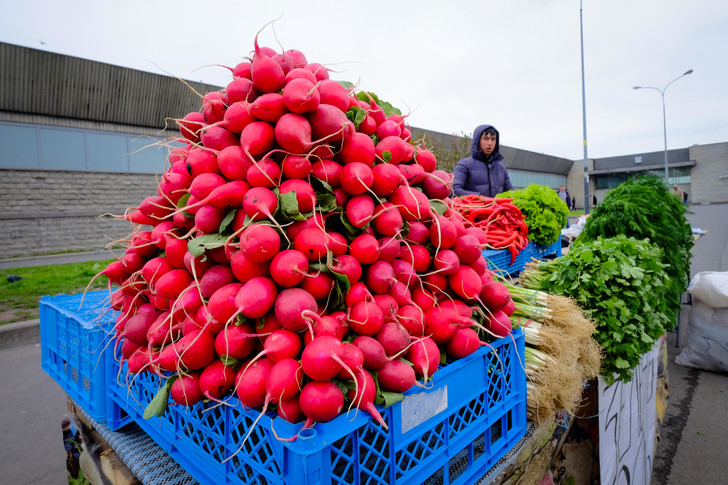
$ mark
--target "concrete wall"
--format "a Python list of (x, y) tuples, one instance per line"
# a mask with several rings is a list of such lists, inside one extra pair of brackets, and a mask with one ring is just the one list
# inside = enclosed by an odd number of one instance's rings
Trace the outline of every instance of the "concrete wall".
[(694, 203), (711, 203), (728, 202), (728, 143), (719, 143), (690, 147), (690, 159), (695, 160), (696, 164), (691, 171), (691, 188), (683, 188), (689, 192), (689, 202)]
[(104, 248), (110, 243), (127, 236), (131, 230), (131, 223), (108, 216), (102, 218), (98, 217), (108, 213), (120, 215), (129, 207), (137, 206), (145, 197), (156, 194), (157, 181), (155, 175), (22, 170), (0, 170), (0, 203), (4, 210), (0, 215), (0, 258), (75, 250)]

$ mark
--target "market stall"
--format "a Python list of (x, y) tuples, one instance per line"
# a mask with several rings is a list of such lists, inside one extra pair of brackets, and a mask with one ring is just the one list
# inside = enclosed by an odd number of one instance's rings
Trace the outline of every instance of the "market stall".
[[(80, 430), (119, 458), (120, 480), (151, 482), (169, 474), (207, 484), (288, 483), (530, 483), (546, 474), (569, 441), (586, 387), (600, 373), (599, 416), (609, 394), (632, 380), (640, 360), (650, 355), (674, 313), (670, 280), (683, 281), (679, 272), (668, 275), (659, 247), (623, 234), (604, 234), (612, 225), (594, 215), (567, 256), (561, 256), (560, 229), (566, 225), (567, 208), (551, 188), (534, 185), (493, 198), (450, 198), (451, 178), (421, 141), (413, 140), (402, 113), (373, 94), (328, 79), (328, 71), (293, 49), (282, 53), (257, 46), (251, 59), (231, 68), (233, 79), (225, 89), (204, 95), (201, 109), (176, 121), (185, 139), (176, 140), (156, 193), (120, 217), (133, 225), (122, 255), (97, 275), (109, 279), (110, 291), (44, 298), (41, 302), (43, 369), (67, 391), (75, 419), (68, 431)], [(149, 477), (144, 457), (159, 453), (163, 472)], [(651, 311), (634, 312), (637, 296), (648, 292)], [(633, 184), (644, 192), (659, 189), (653, 184)], [(644, 477), (650, 471), (641, 462), (634, 469)], [(644, 393), (637, 404), (655, 407)], [(598, 209), (606, 214), (611, 202), (608, 197)], [(657, 381), (639, 379), (645, 390)], [(648, 441), (634, 462), (646, 457)], [(607, 423), (596, 434), (613, 432)], [(128, 442), (144, 442), (143, 452)], [(640, 424), (647, 430), (651, 414)]]

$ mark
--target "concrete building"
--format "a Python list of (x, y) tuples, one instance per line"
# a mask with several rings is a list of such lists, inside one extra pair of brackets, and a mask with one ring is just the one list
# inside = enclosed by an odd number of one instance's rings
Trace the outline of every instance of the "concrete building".
[[(119, 216), (156, 192), (158, 176), (165, 168), (166, 157), (180, 135), (174, 120), (201, 109), (200, 95), (223, 88), (97, 62), (4, 43), (0, 44), (0, 203), (5, 209), (0, 215), (0, 258), (75, 250), (96, 249), (123, 243), (131, 230), (131, 224), (118, 220)], [(670, 163), (693, 202), (728, 201), (728, 143), (671, 151)], [(532, 183), (556, 187), (564, 183), (583, 209), (583, 162), (502, 146), (501, 150), (515, 188), (522, 188)], [(636, 164), (634, 156), (590, 161), (591, 191), (601, 200), (617, 176), (641, 169), (657, 169), (657, 159), (660, 154), (643, 154), (643, 164)], [(414, 138), (424, 138), (438, 156), (440, 168), (451, 171), (457, 160), (469, 154), (469, 139), (413, 127)]]

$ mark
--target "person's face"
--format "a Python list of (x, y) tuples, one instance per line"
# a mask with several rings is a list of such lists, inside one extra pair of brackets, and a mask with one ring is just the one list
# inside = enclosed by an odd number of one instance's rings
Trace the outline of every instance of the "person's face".
[(480, 149), (487, 155), (492, 154), (495, 148), (496, 144), (496, 134), (489, 134), (485, 133), (481, 136), (480, 143)]
[(565, 186), (561, 185), (560, 187), (560, 191), (563, 192), (565, 191)]

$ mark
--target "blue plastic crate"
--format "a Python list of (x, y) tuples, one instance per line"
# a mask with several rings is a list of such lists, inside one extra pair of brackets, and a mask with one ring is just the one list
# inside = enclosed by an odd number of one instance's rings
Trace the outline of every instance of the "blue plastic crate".
[(107, 424), (113, 429), (117, 429), (132, 420), (128, 417), (120, 416), (118, 420), (109, 420), (114, 404), (109, 395), (108, 372), (113, 350), (111, 334), (117, 313), (109, 308), (110, 292), (101, 290), (84, 294), (49, 296), (43, 296), (39, 303), (42, 360), (41, 368), (62, 387), (64, 391), (90, 415), (96, 420)]
[(539, 245), (537, 244), (533, 244), (531, 250), (531, 257), (538, 259), (541, 259), (549, 257), (560, 257), (562, 254), (562, 249), (561, 242), (560, 238), (555, 242), (546, 246)]
[(162, 416), (143, 420), (143, 411), (162, 384), (161, 378), (149, 373), (126, 377), (126, 367), (113, 362), (121, 379), (111, 384), (111, 397), (164, 449), (184, 468), (202, 484), (411, 484), (422, 483), (469, 484), (480, 478), (524, 436), (526, 431), (526, 383), (522, 360), (524, 341), (523, 330), (517, 329), (511, 338), (501, 339), (467, 357), (441, 367), (434, 375), (430, 389), (416, 388), (407, 392), (403, 401), (381, 411), (390, 429), (385, 430), (364, 412), (345, 414), (327, 423), (316, 424), (312, 429), (303, 430), (294, 442), (284, 442), (275, 437), (288, 438), (300, 430), (302, 424), (291, 424), (271, 413), (261, 417), (241, 450), (240, 445), (259, 413), (253, 410), (245, 410), (233, 396), (225, 404), (203, 403), (190, 407), (170, 405)]
[(484, 250), (482, 253), (487, 262), (489, 270), (498, 272), (507, 275), (512, 275), (518, 273), (524, 269), (527, 262), (531, 259), (533, 243), (530, 242), (516, 257), (512, 264), (511, 261), (512, 257), (510, 251), (506, 249), (500, 250)]

